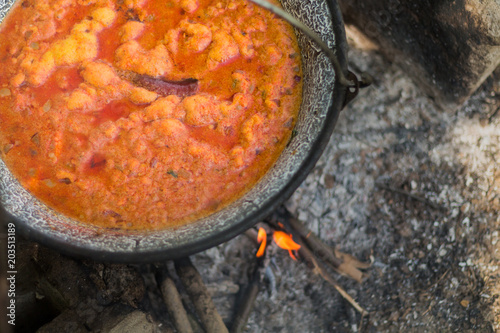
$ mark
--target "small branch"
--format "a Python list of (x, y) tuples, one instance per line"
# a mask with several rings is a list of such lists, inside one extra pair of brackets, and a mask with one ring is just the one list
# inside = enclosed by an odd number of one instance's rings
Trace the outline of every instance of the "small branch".
[[(320, 276), (337, 290), (345, 300), (349, 302), (355, 309), (363, 315), (367, 315), (369, 313), (361, 307), (335, 280), (328, 272), (326, 268), (309, 248), (303, 239), (300, 232), (294, 228), (293, 228), (290, 220), (292, 219), (291, 214), (283, 207), (280, 209), (276, 210), (274, 214), (265, 221), (277, 229), (282, 227), (292, 234), (293, 238), (301, 247), (298, 251), (300, 257), (308, 263), (308, 265), (313, 267), (313, 272)], [(306, 229), (295, 223), (302, 232), (302, 234), (306, 233), (306, 237), (308, 234), (310, 239), (310, 234), (305, 232)], [(298, 220), (293, 221), (298, 223)], [(277, 221), (283, 221), (281, 223)]]
[(259, 242), (257, 241), (257, 237), (258, 233), (254, 228), (250, 228), (244, 232), (244, 235), (250, 239), (256, 246), (259, 246)]
[(196, 318), (196, 317), (194, 314), (190, 313), (188, 313), (188, 318), (194, 333), (205, 333), (205, 331), (202, 327), (201, 325)]
[[(269, 242), (263, 256), (259, 257), (255, 257), (256, 263), (248, 284), (241, 295), (237, 300), (237, 307), (230, 330), (231, 333), (238, 333), (243, 332), (248, 321), (248, 319), (253, 308), (263, 280), (270, 261), (268, 255), (268, 251), (270, 246)], [(244, 234), (254, 243), (256, 247), (260, 247), (260, 242), (258, 240), (258, 231), (254, 228), (249, 228)], [(260, 223), (255, 227), (263, 227), (269, 235), (269, 224)]]
[(193, 331), (187, 314), (182, 302), (181, 297), (177, 289), (173, 280), (164, 266), (159, 273), (157, 278), (158, 280), (160, 289), (165, 303), (169, 313), (178, 332), (183, 333), (192, 333)]
[(188, 257), (174, 261), (175, 267), (180, 279), (186, 290), (207, 333), (227, 333), (228, 331), (220, 315), (217, 311), (213, 302), (200, 275), (196, 269), (192, 264), (190, 259)]
[(311, 249), (313, 251), (317, 254), (324, 260), (328, 262), (337, 269), (343, 262), (333, 254), (330, 247), (325, 244), (314, 234), (309, 230), (298, 220), (292, 217), (287, 220), (290, 224), (299, 234)]
[(363, 328), (365, 327), (363, 327), (365, 316), (365, 314), (362, 314), (361, 317), (359, 325), (359, 332), (361, 333), (363, 332)]
[[(331, 247), (327, 245), (318, 237), (308, 229), (286, 209), (279, 209), (276, 214), (276, 219), (286, 221), (284, 225), (288, 232), (302, 239), (309, 248), (316, 256), (327, 264), (339, 274), (350, 277), (360, 283), (365, 275), (358, 269), (365, 269), (371, 266), (370, 264), (364, 263), (349, 255), (344, 254), (338, 251), (333, 251)], [(272, 221), (273, 224), (277, 227), (275, 221)]]
[(439, 284), (445, 277), (449, 272), (450, 270), (449, 268), (437, 281), (428, 287), (425, 291), (426, 293), (431, 289)]
[(360, 283), (362, 282), (363, 274), (354, 264), (354, 261), (346, 262), (334, 254), (331, 248), (322, 241), (313, 233), (309, 230), (298, 220), (292, 217), (287, 219), (293, 229), (295, 229), (311, 250), (321, 259), (332, 267), (336, 271), (340, 274), (348, 276)]
[(233, 320), (230, 331), (232, 333), (239, 333), (243, 331), (248, 321), (250, 314), (253, 309), (256, 299), (260, 289), (262, 264), (263, 260), (258, 259), (257, 264), (252, 274), (251, 280), (245, 290), (238, 303), (238, 307)]
[(319, 275), (339, 292), (343, 298), (347, 301), (363, 316), (369, 313), (361, 307), (334, 279), (327, 271), (325, 267), (319, 261), (314, 255), (305, 245), (302, 240), (297, 241), (301, 246), (299, 251), (299, 255), (308, 263), (313, 266), (313, 270), (315, 274)]

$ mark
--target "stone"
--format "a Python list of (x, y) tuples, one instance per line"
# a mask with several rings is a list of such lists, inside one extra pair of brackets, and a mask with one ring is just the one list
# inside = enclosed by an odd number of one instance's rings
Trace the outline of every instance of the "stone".
[(410, 0), (339, 0), (346, 24), (352, 24), (377, 43), (383, 53), (399, 65), (406, 69), (425, 91), (431, 95), (441, 107), (450, 107), (454, 109), (462, 104), (496, 68), (500, 63), (500, 2), (496, 0), (458, 0), (454, 1)]

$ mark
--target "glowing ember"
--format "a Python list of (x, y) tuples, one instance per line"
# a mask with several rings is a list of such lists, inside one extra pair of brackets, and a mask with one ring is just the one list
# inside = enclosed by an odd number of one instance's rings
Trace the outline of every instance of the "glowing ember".
[(260, 244), (259, 250), (258, 251), (256, 255), (258, 257), (262, 257), (264, 254), (267, 244), (267, 234), (264, 228), (259, 228), (257, 239), (257, 240)]
[(273, 239), (276, 244), (281, 248), (289, 251), (289, 253), (292, 258), (292, 259), (296, 260), (296, 257), (293, 255), (292, 250), (299, 250), (301, 246), (293, 241), (292, 236), (291, 234), (288, 234), (282, 231), (275, 231), (273, 235)]

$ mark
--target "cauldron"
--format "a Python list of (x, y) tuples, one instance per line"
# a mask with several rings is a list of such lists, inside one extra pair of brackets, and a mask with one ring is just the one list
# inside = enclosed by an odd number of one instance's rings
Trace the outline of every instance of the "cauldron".
[[(269, 214), (288, 198), (307, 176), (319, 158), (328, 142), (342, 107), (351, 94), (350, 89), (339, 83), (331, 62), (318, 46), (302, 33), (297, 31), (303, 62), (303, 101), (292, 139), (270, 171), (246, 194), (223, 209), (204, 218), (180, 227), (149, 231), (132, 231), (101, 228), (72, 220), (47, 207), (23, 188), (0, 159), (0, 202), (8, 219), (14, 223), (19, 234), (69, 255), (108, 261), (133, 263), (157, 261), (182, 257), (204, 250), (226, 241), (241, 233)], [(282, 0), (284, 9), (316, 32), (336, 55), (341, 71), (347, 76), (345, 31), (338, 4), (333, 0), (322, 1), (314, 0)], [(9, 2), (0, 9), (0, 22), (12, 6), (14, 1)]]

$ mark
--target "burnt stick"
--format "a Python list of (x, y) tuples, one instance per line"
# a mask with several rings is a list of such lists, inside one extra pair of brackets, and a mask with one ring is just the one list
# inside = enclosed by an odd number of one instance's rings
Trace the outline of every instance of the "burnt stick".
[(292, 228), (296, 230), (304, 241), (306, 242), (310, 249), (314, 251), (314, 253), (319, 255), (321, 259), (330, 263), (333, 267), (337, 268), (343, 263), (340, 259), (336, 257), (330, 247), (325, 244), (313, 233), (304, 226), (299, 220), (291, 216), (287, 219), (290, 224)]
[(262, 278), (262, 274), (264, 267), (264, 258), (257, 258), (257, 262), (248, 285), (245, 289), (242, 295), (238, 301), (238, 307), (234, 316), (230, 331), (232, 333), (238, 333), (243, 332), (253, 308), (260, 289)]
[(361, 307), (336, 281), (328, 272), (326, 268), (316, 257), (311, 250), (309, 250), (302, 240), (303, 239), (298, 239), (297, 243), (302, 247), (298, 250), (300, 257), (304, 259), (309, 265), (313, 267), (313, 272), (320, 276), (337, 290), (345, 300), (349, 302), (354, 308), (364, 316), (369, 313)]
[(173, 261), (178, 275), (188, 294), (207, 333), (227, 333), (228, 331), (219, 313), (218, 313), (205, 285), (199, 273), (193, 265), (189, 257), (187, 257)]
[(304, 226), (302, 222), (297, 219), (285, 208), (281, 206), (276, 212), (269, 221), (276, 227), (279, 228), (278, 221), (281, 221), (287, 232), (291, 233), (296, 238), (300, 237), (314, 254), (338, 273), (350, 277), (360, 283), (362, 282), (363, 274), (358, 268), (365, 268), (369, 266), (362, 263), (353, 264), (353, 260), (345, 262), (341, 257), (337, 256), (330, 246), (326, 245), (323, 241), (312, 232)]
[(348, 276), (360, 283), (362, 282), (363, 274), (362, 272), (352, 265), (346, 263), (340, 258), (335, 255), (331, 248), (322, 241), (313, 233), (309, 230), (297, 219), (290, 216), (287, 220), (292, 228), (295, 229), (310, 249), (322, 260), (329, 265), (340, 274)]
[(178, 332), (185, 333), (192, 333), (193, 331), (187, 314), (182, 302), (181, 297), (177, 289), (173, 280), (168, 272), (167, 267), (163, 267), (159, 269), (157, 275), (157, 279), (165, 304), (174, 324), (174, 325)]
[[(339, 292), (343, 298), (347, 301), (359, 312), (363, 315), (367, 315), (369, 313), (361, 307), (336, 281), (331, 275), (326, 268), (316, 256), (308, 247), (300, 235), (299, 232), (292, 227), (289, 220), (291, 215), (283, 206), (282, 208), (276, 210), (274, 215), (270, 217), (265, 221), (277, 229), (283, 228), (288, 232), (292, 234), (294, 241), (301, 246), (298, 251), (299, 255), (308, 265), (312, 267), (315, 274), (319, 275)], [(281, 222), (281, 225), (278, 223)]]

